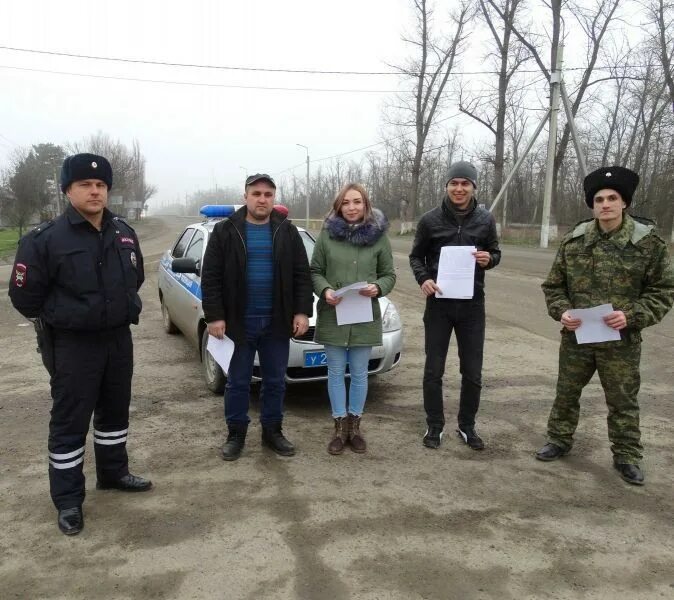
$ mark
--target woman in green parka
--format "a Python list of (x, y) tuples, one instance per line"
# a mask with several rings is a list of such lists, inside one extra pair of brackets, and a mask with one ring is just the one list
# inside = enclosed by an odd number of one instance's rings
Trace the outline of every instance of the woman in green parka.
[[(368, 390), (368, 364), (372, 347), (382, 344), (382, 323), (378, 297), (390, 293), (396, 281), (391, 246), (386, 234), (389, 224), (382, 212), (372, 208), (365, 188), (361, 184), (351, 183), (343, 187), (338, 194), (315, 245), (311, 266), (314, 291), (319, 298), (317, 314), (315, 341), (325, 346), (328, 366), (328, 390), (335, 430), (328, 447), (329, 454), (341, 454), (348, 442), (354, 452), (362, 453), (366, 451), (366, 442), (360, 430), (360, 423)], [(333, 293), (339, 288), (365, 280), (369, 284), (358, 292), (372, 300), (373, 321), (346, 325), (337, 325), (336, 308), (342, 299)], [(348, 409), (345, 376), (347, 361), (350, 377)]]

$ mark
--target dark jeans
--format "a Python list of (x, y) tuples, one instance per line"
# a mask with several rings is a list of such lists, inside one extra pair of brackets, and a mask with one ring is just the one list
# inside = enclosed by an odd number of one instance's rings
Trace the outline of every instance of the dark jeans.
[(271, 328), (271, 317), (245, 317), (246, 343), (236, 345), (230, 364), (224, 397), (225, 419), (228, 424), (247, 424), (251, 421), (248, 416), (250, 387), (256, 351), (259, 357), (261, 377), (260, 400), (260, 421), (263, 426), (280, 423), (283, 417), (283, 403), (285, 392), (285, 376), (287, 367), (289, 350), (289, 337), (273, 335)]
[(472, 427), (475, 423), (475, 417), (479, 407), (481, 390), (481, 377), (485, 331), (485, 309), (483, 297), (469, 300), (439, 299), (428, 297), (424, 315), (426, 356), (423, 383), (424, 407), (426, 412), (428, 426), (432, 425), (444, 427), (444, 420), (442, 382), (448, 349), (452, 331), (456, 333), (460, 367), (460, 372), (462, 376), (458, 420), (459, 427)]

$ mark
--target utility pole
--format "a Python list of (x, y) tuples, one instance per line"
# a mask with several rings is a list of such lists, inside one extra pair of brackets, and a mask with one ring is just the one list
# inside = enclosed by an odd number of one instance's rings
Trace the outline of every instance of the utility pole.
[(295, 144), (298, 146), (305, 148), (306, 152), (306, 219), (305, 228), (309, 230), (309, 218), (310, 214), (309, 210), (310, 198), (309, 199), (310, 191), (310, 163), (309, 148), (302, 144)]
[[(501, 218), (501, 236), (504, 236), (507, 224), (507, 217), (508, 195), (508, 188), (506, 188), (504, 194), (503, 199), (504, 201)], [(506, 153), (504, 165), (505, 173), (507, 177), (509, 172), (508, 168), (509, 158), (509, 153)]]
[(545, 178), (540, 243), (540, 248), (548, 248), (549, 238), (549, 224), (553, 191), (554, 160), (556, 151), (557, 135), (558, 115), (560, 103), (560, 94), (561, 72), (563, 57), (563, 45), (559, 44), (556, 56), (556, 63), (550, 77), (551, 93), (551, 110), (550, 114), (546, 172)]
[[(556, 117), (559, 107), (559, 100), (560, 94), (569, 124), (574, 145), (582, 176), (586, 176), (588, 171), (585, 157), (581, 145), (570, 101), (568, 97), (562, 77), (561, 65), (562, 61), (563, 46), (561, 44), (557, 57), (557, 68), (551, 75), (551, 105), (546, 112), (525, 149), (508, 175), (501, 189), (488, 210), (492, 213), (506, 195), (508, 187), (548, 120), (552, 122), (554, 114), (555, 125), (553, 134), (553, 126), (550, 127), (550, 136), (548, 142), (548, 152), (545, 185), (546, 192), (544, 202), (545, 245), (543, 245), (543, 227), (541, 235), (541, 247), (547, 247), (549, 232), (549, 219), (552, 190), (552, 176), (550, 175), (550, 188), (548, 194), (548, 175), (554, 167), (554, 155), (556, 144)], [(554, 105), (555, 87), (557, 94), (556, 106)], [(546, 214), (545, 201), (547, 201), (547, 217)], [(556, 78), (557, 84), (553, 85)]]

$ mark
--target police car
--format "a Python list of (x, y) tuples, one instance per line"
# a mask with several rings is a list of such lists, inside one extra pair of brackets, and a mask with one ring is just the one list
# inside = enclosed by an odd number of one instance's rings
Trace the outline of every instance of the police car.
[[(208, 334), (203, 312), (200, 275), (207, 243), (216, 222), (233, 214), (242, 205), (206, 205), (200, 211), (206, 220), (188, 226), (180, 235), (172, 247), (164, 253), (159, 263), (158, 286), (164, 329), (169, 334), (181, 333), (198, 349), (207, 388), (216, 393), (222, 393), (226, 380), (226, 376), (207, 350)], [(327, 361), (323, 346), (314, 342), (316, 305), (318, 298), (314, 295), (314, 316), (310, 320), (309, 330), (302, 336), (291, 339), (286, 380), (289, 383), (327, 380)], [(369, 364), (369, 373), (373, 375), (389, 371), (400, 362), (403, 338), (401, 319), (394, 304), (385, 297), (379, 298), (383, 328), (383, 344), (373, 348)], [(315, 240), (304, 228), (298, 228), (310, 262), (313, 251)], [(252, 381), (259, 380), (259, 361), (256, 355)], [(277, 210), (287, 214), (287, 208), (278, 205)]]

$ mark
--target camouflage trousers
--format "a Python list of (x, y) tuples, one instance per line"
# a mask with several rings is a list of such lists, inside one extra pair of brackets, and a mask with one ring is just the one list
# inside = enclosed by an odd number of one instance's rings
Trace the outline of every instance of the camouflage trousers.
[(641, 350), (640, 340), (614, 342), (598, 344), (577, 344), (573, 334), (562, 333), (562, 340), (559, 353), (559, 368), (555, 400), (548, 421), (548, 440), (567, 451), (571, 448), (579, 417), (580, 405), (579, 401), (583, 389), (597, 370), (608, 408), (608, 437), (612, 444), (611, 449), (616, 462), (632, 464), (638, 464), (643, 455), (640, 440), (638, 394), (640, 386), (640, 374), (639, 369)]

